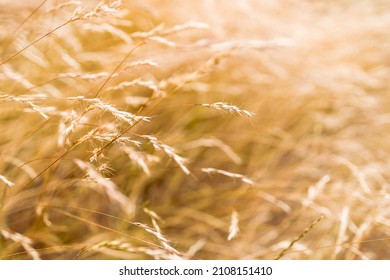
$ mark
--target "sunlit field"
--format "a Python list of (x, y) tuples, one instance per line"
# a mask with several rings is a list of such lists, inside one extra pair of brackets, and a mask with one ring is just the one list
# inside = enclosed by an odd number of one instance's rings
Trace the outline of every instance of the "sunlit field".
[(0, 0), (0, 259), (390, 259), (390, 2), (386, 0), (292, 1), (251, 0), (121, 1)]

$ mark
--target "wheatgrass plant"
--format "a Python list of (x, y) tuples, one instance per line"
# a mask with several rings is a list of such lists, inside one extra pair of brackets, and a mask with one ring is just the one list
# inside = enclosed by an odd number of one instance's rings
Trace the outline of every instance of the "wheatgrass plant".
[(131, 0), (116, 1), (2, 0), (0, 8), (0, 259), (390, 259), (390, 143), (387, 138), (390, 127), (390, 3), (385, 0), (334, 1), (200, 0), (181, 1)]

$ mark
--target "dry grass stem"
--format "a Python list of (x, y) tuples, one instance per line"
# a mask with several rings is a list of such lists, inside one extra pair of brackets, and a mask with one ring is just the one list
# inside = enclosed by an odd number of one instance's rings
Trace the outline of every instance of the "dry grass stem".
[(296, 243), (300, 240), (306, 236), (306, 234), (310, 232), (324, 217), (325, 216), (319, 216), (321, 217), (311, 223), (308, 227), (306, 227), (302, 233), (288, 245), (288, 247), (281, 251), (281, 253), (274, 259), (277, 260), (278, 260), (282, 258), (294, 245)]

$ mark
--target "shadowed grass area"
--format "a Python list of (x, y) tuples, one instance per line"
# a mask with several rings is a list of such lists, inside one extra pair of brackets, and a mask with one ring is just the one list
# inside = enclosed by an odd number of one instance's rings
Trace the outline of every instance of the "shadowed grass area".
[(256, 1), (152, 1), (37, 1), (1, 1), (0, 10), (0, 127), (0, 259), (388, 259), (390, 250), (390, 190), (389, 179), (390, 79), (390, 4), (386, 1)]

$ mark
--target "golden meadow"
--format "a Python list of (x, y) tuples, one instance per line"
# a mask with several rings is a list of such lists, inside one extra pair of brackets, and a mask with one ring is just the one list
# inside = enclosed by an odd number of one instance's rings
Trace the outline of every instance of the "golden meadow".
[(390, 90), (390, 2), (383, 0), (298, 1), (239, 0), (137, 1), (15, 1), (1, 0), (0, 6), (0, 259), (388, 259), (390, 255)]

